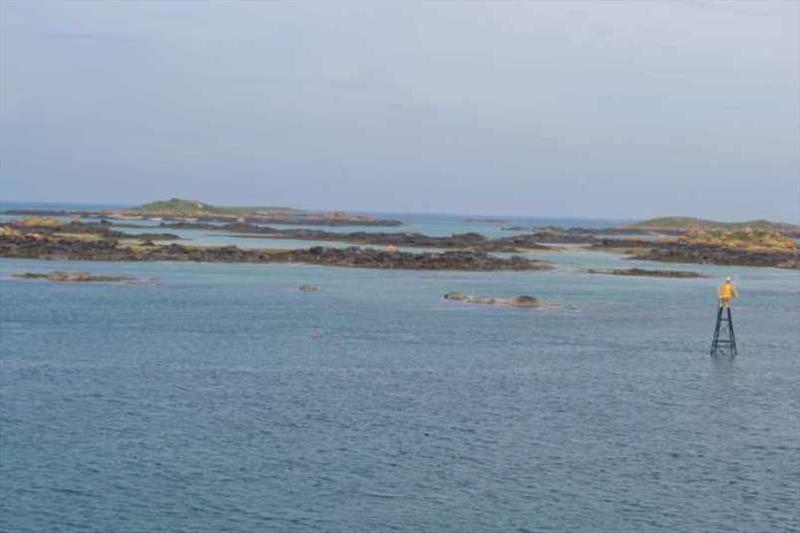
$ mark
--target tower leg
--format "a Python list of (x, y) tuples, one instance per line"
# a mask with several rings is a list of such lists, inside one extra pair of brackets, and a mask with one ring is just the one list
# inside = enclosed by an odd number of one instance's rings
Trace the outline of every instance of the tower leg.
[(717, 351), (722, 317), (724, 309), (721, 305), (718, 308), (718, 310), (715, 328), (710, 355), (715, 356)]
[(737, 355), (737, 350), (735, 337), (734, 328), (732, 320), (732, 314), (729, 306), (727, 309), (727, 314), (729, 334), (731, 353), (733, 356)]

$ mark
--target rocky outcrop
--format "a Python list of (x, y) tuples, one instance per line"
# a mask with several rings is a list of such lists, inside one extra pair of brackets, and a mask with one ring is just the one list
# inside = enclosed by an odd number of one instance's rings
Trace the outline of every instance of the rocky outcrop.
[(800, 268), (800, 247), (790, 239), (776, 233), (755, 232), (743, 230), (732, 232), (713, 232), (707, 231), (691, 233), (676, 239), (647, 240), (641, 239), (601, 239), (592, 244), (591, 248), (616, 250), (634, 254), (632, 259), (664, 262), (769, 267), (796, 269)]
[(518, 271), (547, 270), (551, 268), (549, 263), (516, 256), (501, 258), (482, 252), (460, 251), (449, 251), (438, 253), (388, 252), (382, 250), (355, 248), (335, 248), (314, 247), (304, 250), (292, 250), (284, 253), (285, 261), (337, 266), (372, 268), (422, 270), (450, 270), (483, 271), (514, 270)]
[(57, 210), (35, 209), (6, 209), (1, 211), (4, 215), (40, 217), (54, 217), (56, 216), (61, 217), (74, 216), (95, 215), (98, 213), (94, 211), (79, 211)]
[(597, 269), (588, 269), (586, 273), (595, 274), (601, 274), (621, 276), (656, 277), (667, 278), (678, 278), (682, 279), (703, 278), (708, 276), (695, 272), (687, 271), (659, 270), (651, 270), (636, 268), (631, 268), (627, 269), (609, 269), (605, 270)]
[(31, 272), (11, 274), (14, 277), (23, 279), (42, 280), (63, 283), (71, 283), (75, 282), (79, 283), (86, 282), (131, 282), (136, 281), (136, 278), (118, 275), (97, 275), (86, 272), (72, 272), (54, 271), (47, 273), (29, 273)]
[(542, 306), (538, 299), (532, 296), (523, 295), (512, 298), (483, 297), (470, 295), (460, 292), (451, 292), (444, 295), (444, 299), (474, 304), (495, 305), (503, 305), (515, 307), (533, 308)]
[(466, 218), (465, 222), (470, 223), (493, 224), (491, 225), (503, 224), (507, 222), (507, 220), (495, 218)]
[(592, 241), (593, 237), (589, 236), (575, 236), (564, 233), (547, 233), (537, 232), (535, 233), (519, 234), (501, 238), (492, 241), (495, 245), (509, 248), (534, 250), (539, 249), (553, 250), (553, 246), (544, 246), (544, 244), (580, 244)]
[(653, 248), (641, 254), (632, 257), (632, 259), (666, 262), (745, 266), (772, 267), (791, 269), (800, 269), (800, 259), (797, 252), (777, 252), (737, 250), (717, 247), (695, 246), (662, 246), (658, 248)]
[(63, 223), (55, 219), (47, 217), (41, 216), (31, 216), (18, 221), (16, 224), (21, 227), (46, 227), (53, 228), (58, 227), (63, 225)]
[(386, 219), (363, 215), (354, 215), (335, 212), (330, 213), (309, 213), (300, 215), (292, 214), (250, 215), (242, 217), (246, 222), (258, 224), (275, 224), (298, 225), (325, 226), (360, 226), (391, 227), (404, 225), (402, 221), (394, 219)]
[(178, 235), (167, 233), (157, 233), (131, 234), (113, 230), (109, 224), (104, 222), (90, 223), (85, 223), (77, 221), (72, 221), (68, 223), (61, 223), (37, 225), (38, 220), (26, 219), (26, 223), (13, 222), (5, 224), (0, 224), (0, 235), (15, 233), (22, 235), (36, 234), (45, 236), (86, 235), (92, 235), (106, 239), (131, 239), (162, 240), (181, 240)]
[(509, 225), (511, 226), (506, 226), (500, 227), (501, 231), (525, 231), (528, 229), (522, 226), (521, 226)]
[[(389, 245), (425, 248), (460, 249), (469, 249), (496, 252), (513, 252), (521, 250), (552, 250), (552, 247), (542, 244), (591, 244), (599, 247), (624, 246), (634, 241), (621, 239), (600, 239), (597, 235), (622, 234), (620, 229), (562, 228), (548, 227), (529, 233), (494, 239), (472, 232), (439, 237), (410, 232), (333, 232), (321, 230), (289, 228), (285, 229), (240, 222), (225, 224), (217, 224), (196, 222), (161, 223), (163, 229), (199, 229), (235, 233), (241, 236), (254, 236), (283, 239), (348, 242), (356, 244)], [(515, 226), (503, 229), (518, 231), (525, 228)], [(641, 239), (634, 242), (646, 242)]]
[(224, 231), (246, 237), (252, 236), (281, 239), (338, 242), (346, 242), (356, 244), (403, 247), (452, 249), (464, 249), (488, 252), (516, 252), (522, 249), (551, 249), (528, 238), (512, 237), (501, 239), (492, 239), (475, 232), (455, 234), (448, 236), (432, 236), (411, 232), (337, 232), (309, 229), (281, 229), (244, 223), (233, 223), (222, 225), (203, 223), (179, 223), (175, 224), (161, 223), (163, 229), (201, 229), (211, 231)]
[(524, 271), (551, 269), (550, 263), (516, 256), (501, 258), (483, 252), (455, 251), (430, 253), (391, 252), (373, 249), (316, 247), (296, 250), (242, 249), (235, 246), (215, 247), (192, 247), (175, 244), (158, 246), (136, 247), (122, 245), (116, 239), (86, 240), (43, 236), (13, 235), (0, 237), (0, 256), (46, 259), (116, 261), (181, 261), (247, 263), (301, 263), (330, 266), (390, 269), (480, 271), (511, 270)]
[(778, 243), (773, 245), (768, 241), (755, 239), (727, 240), (723, 239), (715, 240), (707, 239), (704, 235), (699, 238), (683, 237), (679, 239), (646, 243), (640, 248), (647, 248), (636, 255), (632, 259), (666, 262), (769, 267), (796, 269), (800, 268), (800, 247), (790, 240), (782, 237)]

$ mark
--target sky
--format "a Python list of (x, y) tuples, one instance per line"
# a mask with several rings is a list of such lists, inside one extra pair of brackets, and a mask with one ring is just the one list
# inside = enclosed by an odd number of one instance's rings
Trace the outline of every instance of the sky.
[(219, 204), (280, 205), (314, 209), (620, 218), (684, 215), (730, 220), (761, 218), (800, 222), (800, 1), (729, 1), (403, 2), (39, 2), (0, 1), (0, 200), (132, 204), (178, 196)]

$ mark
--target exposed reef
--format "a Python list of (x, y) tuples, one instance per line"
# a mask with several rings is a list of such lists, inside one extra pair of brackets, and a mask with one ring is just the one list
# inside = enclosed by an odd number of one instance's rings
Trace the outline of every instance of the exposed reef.
[(793, 269), (800, 269), (800, 246), (792, 239), (775, 230), (746, 228), (742, 230), (694, 230), (675, 240), (660, 241), (634, 258), (638, 259), (658, 261), (725, 265), (766, 266)]
[(516, 226), (512, 225), (510, 226), (506, 226), (500, 227), (501, 231), (525, 231), (528, 229), (527, 228), (520, 226)]
[[(136, 253), (142, 253), (145, 247), (151, 255), (166, 253), (155, 241), (174, 240), (180, 238), (168, 230), (195, 229), (232, 234), (238, 237), (336, 242), (387, 247), (385, 253), (396, 253), (399, 247), (424, 248), (475, 253), (514, 253), (529, 250), (555, 250), (554, 245), (577, 245), (592, 250), (619, 252), (643, 260), (667, 262), (771, 267), (800, 269), (800, 248), (794, 238), (797, 226), (761, 221), (746, 223), (719, 223), (694, 219), (658, 219), (633, 225), (608, 228), (560, 228), (546, 225), (532, 231), (500, 238), (491, 238), (479, 233), (464, 233), (447, 236), (433, 236), (408, 232), (338, 232), (307, 228), (277, 228), (267, 224), (273, 222), (281, 224), (370, 225), (392, 225), (396, 222), (365, 215), (350, 215), (342, 213), (316, 213), (284, 208), (218, 207), (198, 202), (175, 199), (117, 212), (81, 212), (87, 216), (101, 217), (113, 216), (117, 227), (125, 226), (125, 220), (148, 218), (161, 222), (163, 233), (123, 234), (102, 218), (99, 223), (64, 222), (40, 216), (45, 212), (37, 210), (21, 211), (40, 215), (24, 220), (0, 225), (0, 234), (9, 237), (27, 236), (68, 241), (78, 240), (97, 241), (100, 248), (108, 247), (108, 241), (127, 242)], [(407, 265), (410, 261), (395, 255), (393, 260), (358, 258), (363, 263), (374, 262), (387, 265)], [(212, 259), (220, 254), (211, 248), (196, 247)], [(300, 256), (302, 251), (272, 251), (260, 251), (274, 256), (278, 252)], [(346, 262), (350, 260), (330, 255), (325, 261)], [(88, 255), (96, 253), (83, 248), (73, 253)], [(308, 256), (303, 262), (320, 262), (318, 257)], [(78, 212), (53, 211), (60, 216)], [(381, 266), (378, 268), (408, 268), (404, 266)], [(243, 261), (253, 261), (248, 255)]]
[(633, 256), (632, 259), (676, 263), (684, 263), (768, 267), (773, 267), (789, 269), (800, 269), (800, 257), (797, 252), (780, 252), (739, 250), (716, 247), (676, 245), (663, 245), (658, 248), (651, 249), (641, 254)]
[(474, 304), (497, 305), (503, 305), (515, 307), (532, 308), (536, 308), (541, 307), (541, 302), (533, 296), (523, 295), (512, 298), (482, 297), (470, 295), (460, 292), (449, 292), (442, 297), (447, 300), (456, 301)]
[(470, 249), (497, 252), (512, 252), (523, 249), (532, 250), (550, 250), (554, 248), (543, 244), (595, 244), (601, 242), (597, 234), (624, 234), (618, 230), (595, 230), (584, 228), (545, 228), (534, 232), (493, 239), (474, 232), (453, 234), (449, 236), (433, 236), (409, 232), (334, 232), (310, 229), (282, 229), (254, 224), (237, 222), (225, 224), (217, 224), (197, 222), (162, 223), (161, 227), (166, 230), (185, 229), (197, 229), (235, 233), (242, 236), (255, 236), (284, 239), (349, 242), (357, 244), (388, 245), (418, 247)]
[(426, 253), (392, 252), (374, 249), (313, 247), (308, 249), (288, 250), (260, 249), (241, 249), (235, 246), (215, 247), (192, 247), (175, 244), (147, 246), (137, 245), (125, 245), (114, 239), (87, 240), (70, 238), (26, 235), (0, 235), (0, 256), (7, 257), (71, 260), (122, 261), (175, 261), (253, 263), (301, 263), (330, 266), (393, 269), (482, 271), (511, 270), (519, 271), (551, 269), (550, 263), (516, 256), (505, 258), (497, 257), (484, 252), (462, 251), (448, 251), (441, 253)]
[(794, 269), (800, 268), (800, 246), (792, 239), (777, 231), (744, 229), (746, 230), (693, 230), (677, 238), (652, 240), (636, 239), (602, 239), (592, 243), (591, 249), (604, 249), (633, 254), (632, 259), (666, 262), (746, 266), (771, 267)]
[(257, 237), (296, 240), (324, 241), (383, 246), (397, 246), (423, 248), (460, 249), (489, 252), (515, 252), (521, 249), (553, 249), (542, 245), (529, 238), (515, 236), (501, 239), (491, 239), (478, 233), (464, 233), (447, 236), (430, 236), (418, 233), (402, 232), (337, 232), (309, 229), (280, 229), (268, 226), (262, 226), (237, 222), (224, 225), (201, 223), (162, 223), (161, 227), (166, 230), (185, 229), (201, 229), (209, 231), (223, 231), (247, 237)]
[(503, 224), (509, 221), (503, 219), (497, 218), (467, 218), (464, 222), (471, 223), (490, 224), (492, 225)]
[(657, 277), (666, 278), (678, 278), (682, 279), (701, 278), (708, 277), (699, 273), (688, 271), (658, 270), (652, 270), (636, 268), (630, 268), (628, 269), (588, 269), (586, 273), (595, 274), (601, 274), (621, 276)]
[(16, 234), (46, 236), (82, 236), (106, 239), (146, 239), (150, 241), (167, 240), (179, 240), (180, 236), (169, 233), (154, 233), (130, 234), (115, 230), (106, 221), (87, 223), (78, 221), (62, 222), (48, 217), (33, 217), (0, 225), (0, 235), (12, 235)]
[(47, 273), (33, 273), (29, 272), (12, 274), (12, 277), (24, 279), (39, 280), (44, 280), (54, 282), (65, 283), (102, 282), (106, 283), (111, 282), (133, 282), (137, 279), (129, 276), (115, 275), (98, 275), (87, 272), (72, 272), (55, 271)]

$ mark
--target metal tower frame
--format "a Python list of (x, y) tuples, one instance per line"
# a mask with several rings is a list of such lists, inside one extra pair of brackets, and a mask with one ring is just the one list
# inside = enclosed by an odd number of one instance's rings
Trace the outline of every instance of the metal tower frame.
[[(715, 331), (712, 343), (710, 355), (715, 356), (719, 354), (727, 354), (731, 356), (737, 355), (737, 350), (731, 310), (730, 306), (720, 306), (718, 310)], [(727, 340), (725, 337), (727, 330)]]

